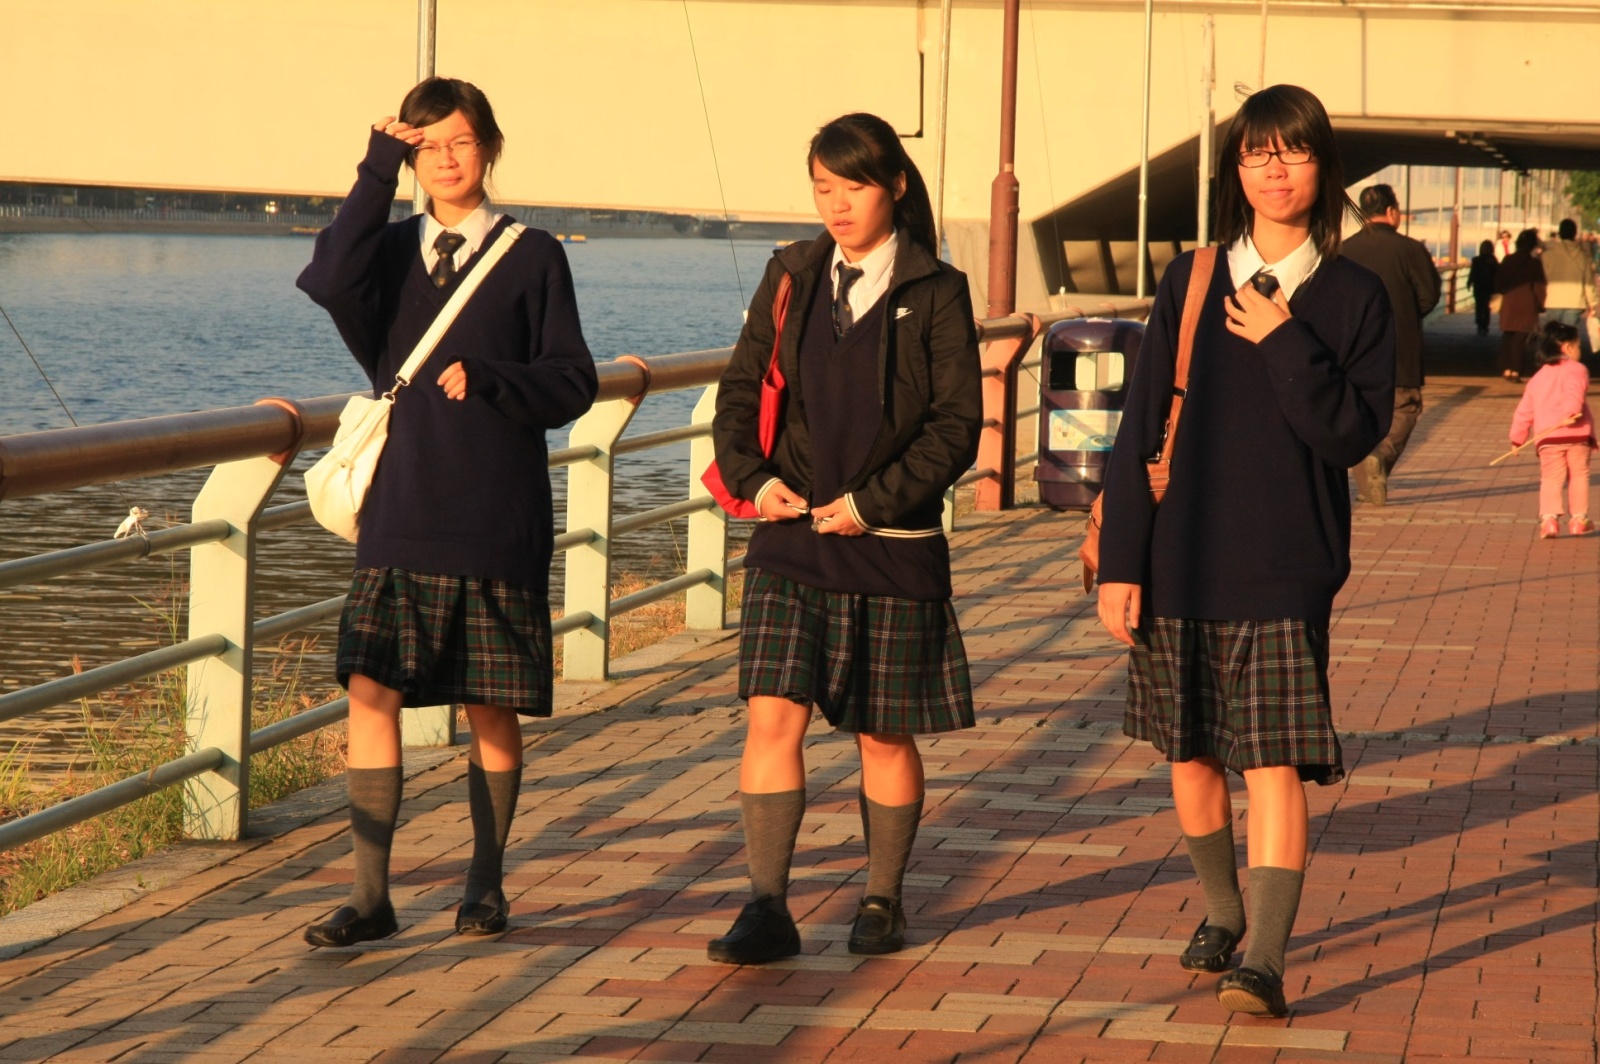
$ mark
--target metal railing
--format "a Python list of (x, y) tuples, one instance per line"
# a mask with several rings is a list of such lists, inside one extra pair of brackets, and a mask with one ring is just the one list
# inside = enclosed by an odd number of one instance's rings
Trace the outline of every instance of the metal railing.
[[(94, 543), (0, 563), (0, 590), (181, 550), (190, 552), (190, 595), (186, 639), (164, 648), (0, 695), (0, 723), (179, 667), (187, 668), (186, 755), (137, 775), (0, 826), (0, 850), (15, 847), (176, 784), (185, 786), (185, 833), (193, 838), (238, 839), (247, 827), (250, 755), (339, 721), (349, 714), (344, 697), (252, 731), (252, 671), (256, 645), (338, 616), (343, 594), (265, 618), (253, 617), (256, 548), (261, 535), (312, 519), (306, 501), (268, 506), (297, 454), (331, 444), (347, 395), (296, 401), (272, 399), (250, 406), (0, 437), (0, 501), (204, 467), (212, 470), (194, 502), (190, 523), (131, 538)], [(567, 469), (566, 529), (554, 542), (566, 555), (562, 610), (552, 629), (563, 638), (563, 671), (566, 679), (606, 679), (613, 617), (682, 592), (689, 629), (721, 629), (727, 622), (727, 576), (743, 559), (728, 557), (728, 520), (699, 480), (712, 458), (710, 423), (718, 381), (731, 348), (643, 358), (628, 356), (600, 366), (597, 403), (572, 426), (567, 446), (550, 452), (549, 467)], [(978, 323), (984, 350), (985, 419), (979, 461), (960, 483), (977, 483), (977, 507), (986, 511), (1010, 507), (1017, 464), (1016, 420), (1035, 411), (1017, 401), (1018, 368), (1049, 322), (1104, 313), (1145, 317), (1147, 301), (1119, 299), (1046, 316), (1020, 315)], [(610, 560), (614, 538), (684, 516), (688, 525), (685, 572), (630, 594), (614, 598)], [(686, 441), (691, 445), (684, 499), (619, 518), (614, 511), (619, 457)], [(689, 424), (632, 436), (623, 435), (639, 406), (649, 395), (702, 387)], [(453, 736), (453, 707), (442, 707), (445, 734)], [(946, 527), (953, 527), (953, 489), (946, 508)]]

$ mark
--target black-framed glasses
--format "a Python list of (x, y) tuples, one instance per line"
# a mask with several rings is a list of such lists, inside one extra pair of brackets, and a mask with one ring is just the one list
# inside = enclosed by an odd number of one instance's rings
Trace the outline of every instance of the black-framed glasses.
[(470, 138), (459, 138), (443, 145), (425, 143), (413, 149), (413, 159), (433, 163), (439, 162), (447, 155), (456, 159), (473, 158), (479, 154), (480, 141)]
[(1274, 151), (1263, 149), (1252, 149), (1239, 152), (1238, 159), (1240, 165), (1249, 168), (1257, 168), (1266, 166), (1271, 158), (1276, 157), (1282, 163), (1289, 166), (1302, 165), (1312, 161), (1314, 154), (1311, 149), (1304, 147), (1288, 147)]

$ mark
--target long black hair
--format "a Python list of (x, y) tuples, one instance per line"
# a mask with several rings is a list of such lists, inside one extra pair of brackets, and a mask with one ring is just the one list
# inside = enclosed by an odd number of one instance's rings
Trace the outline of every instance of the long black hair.
[(1234, 117), (1222, 147), (1217, 206), (1217, 237), (1225, 247), (1253, 231), (1254, 211), (1246, 198), (1239, 174), (1239, 153), (1245, 151), (1271, 147), (1275, 139), (1282, 148), (1309, 148), (1319, 168), (1319, 192), (1312, 210), (1311, 236), (1324, 260), (1338, 255), (1344, 220), (1348, 215), (1365, 221), (1360, 210), (1347, 195), (1333, 130), (1325, 108), (1314, 94), (1298, 86), (1280, 83), (1251, 94)]
[(809, 178), (814, 163), (820, 162), (826, 169), (846, 179), (893, 190), (898, 176), (905, 175), (905, 191), (895, 203), (894, 225), (937, 258), (939, 253), (933, 211), (926, 183), (891, 125), (871, 113), (856, 112), (839, 117), (822, 126), (811, 140), (806, 163)]
[[(503, 149), (504, 138), (486, 95), (472, 83), (453, 78), (433, 77), (420, 82), (407, 93), (400, 107), (399, 120), (418, 129), (442, 120), (459, 110), (471, 126), (482, 150), (486, 172), (494, 167)], [(412, 166), (413, 160), (409, 155), (406, 162)]]

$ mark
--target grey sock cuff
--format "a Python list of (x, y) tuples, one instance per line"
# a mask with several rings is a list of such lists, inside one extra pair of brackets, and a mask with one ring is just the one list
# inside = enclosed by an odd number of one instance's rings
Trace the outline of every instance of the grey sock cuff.
[(1216, 831), (1201, 836), (1183, 835), (1185, 844), (1206, 898), (1207, 910), (1206, 922), (1210, 925), (1224, 928), (1237, 935), (1244, 931), (1246, 923), (1244, 900), (1239, 888), (1237, 873), (1237, 859), (1232, 821)]
[(1249, 869), (1249, 902), (1251, 931), (1244, 965), (1281, 978), (1284, 972), (1286, 952), (1303, 891), (1304, 871), (1267, 866), (1254, 866)]
[(758, 793), (740, 792), (741, 813), (751, 884), (752, 900), (768, 896), (782, 899), (786, 897), (793, 854), (806, 803), (806, 793), (802, 788), (790, 791)]

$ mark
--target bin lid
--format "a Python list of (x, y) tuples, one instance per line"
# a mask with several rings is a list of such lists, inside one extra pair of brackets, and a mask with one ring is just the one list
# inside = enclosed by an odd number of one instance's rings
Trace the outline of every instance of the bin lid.
[(1043, 341), (1044, 350), (1048, 352), (1071, 351), (1086, 353), (1113, 351), (1131, 355), (1136, 354), (1145, 328), (1144, 323), (1130, 319), (1110, 318), (1091, 318), (1060, 321), (1050, 326)]

